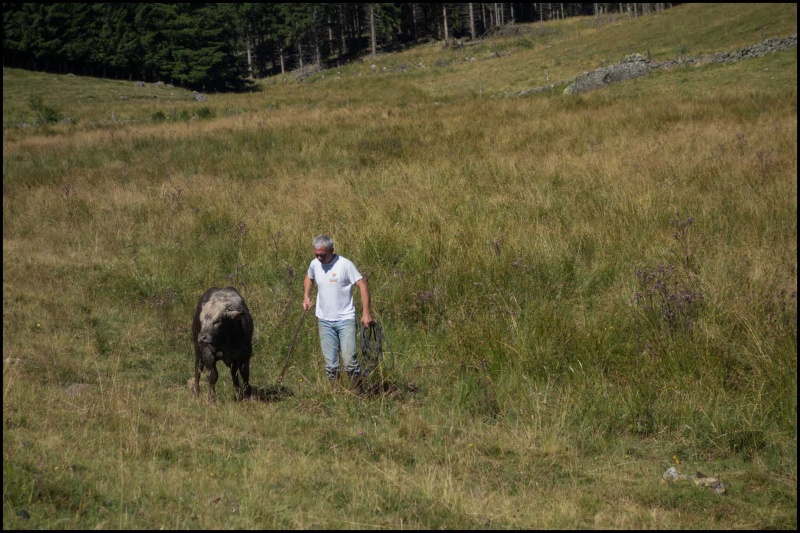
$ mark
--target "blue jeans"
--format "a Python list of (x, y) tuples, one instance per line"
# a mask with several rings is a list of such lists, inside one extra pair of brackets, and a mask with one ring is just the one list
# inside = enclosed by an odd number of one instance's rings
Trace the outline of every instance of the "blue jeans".
[(325, 366), (326, 375), (331, 381), (338, 376), (339, 370), (338, 354), (341, 350), (342, 362), (345, 370), (352, 378), (357, 376), (362, 372), (356, 356), (356, 324), (355, 319), (336, 321), (329, 321), (318, 318), (320, 340)]

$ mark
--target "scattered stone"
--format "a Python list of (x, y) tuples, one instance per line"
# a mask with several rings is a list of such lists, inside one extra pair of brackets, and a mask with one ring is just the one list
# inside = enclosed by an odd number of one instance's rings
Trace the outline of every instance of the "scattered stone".
[(693, 481), (695, 485), (712, 489), (716, 494), (727, 495), (727, 490), (724, 484), (719, 479), (707, 476), (698, 470), (694, 475), (680, 474), (676, 467), (672, 466), (662, 474), (662, 481), (676, 482), (684, 480), (689, 480)]
[(311, 63), (300, 68), (296, 69), (292, 72), (297, 82), (301, 82), (314, 75), (323, 72), (322, 66), (315, 63)]
[(69, 396), (73, 397), (77, 396), (81, 394), (88, 388), (88, 384), (78, 383), (74, 383), (67, 387), (64, 392)]
[(648, 74), (650, 70), (649, 61), (640, 54), (632, 54), (627, 56), (620, 62), (610, 66), (598, 69), (592, 72), (586, 73), (579, 77), (563, 91), (566, 94), (575, 94), (600, 88), (608, 84), (643, 76)]
[(135, 84), (136, 87), (145, 87), (145, 83), (141, 81), (137, 81)]
[(665, 471), (662, 475), (662, 480), (669, 481), (676, 481), (684, 479), (687, 479), (691, 476), (679, 474), (676, 468), (674, 466)]
[(539, 37), (555, 35), (562, 31), (548, 26), (521, 24), (516, 24), (512, 23), (500, 26), (496, 26), (486, 32), (486, 36), (522, 36), (527, 35)]
[(387, 68), (388, 67), (383, 67), (383, 71), (386, 72), (405, 72), (409, 69), (409, 65), (407, 64), (402, 64), (391, 67)]
[(32, 361), (20, 358), (8, 357), (9, 358), (4, 358), (3, 361), (4, 365), (29, 364), (33, 363), (32, 362)]
[(635, 78), (647, 75), (653, 70), (688, 65), (701, 65), (707, 63), (730, 64), (741, 60), (759, 57), (775, 52), (791, 49), (797, 46), (797, 34), (783, 38), (772, 38), (742, 49), (731, 52), (708, 54), (697, 57), (682, 58), (660, 62), (655, 62), (648, 59), (639, 54), (631, 54), (618, 63), (582, 74), (570, 82), (562, 81), (553, 84), (549, 83), (545, 86), (520, 91), (517, 96), (546, 91), (561, 85), (568, 84), (564, 90), (564, 94), (575, 94), (601, 88), (616, 82)]
[(652, 62), (650, 69), (669, 68), (682, 65), (700, 65), (708, 63), (728, 64), (737, 62), (746, 59), (762, 57), (768, 54), (790, 49), (797, 46), (797, 35), (795, 34), (785, 38), (774, 38), (768, 39), (756, 44), (736, 51), (711, 54), (705, 54), (697, 57), (681, 58), (677, 60), (670, 60), (662, 62)]

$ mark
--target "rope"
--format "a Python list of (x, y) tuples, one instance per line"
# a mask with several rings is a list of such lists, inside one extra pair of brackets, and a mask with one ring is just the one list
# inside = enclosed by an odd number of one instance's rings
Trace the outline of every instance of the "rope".
[[(371, 327), (367, 328), (361, 325), (361, 352), (360, 363), (363, 375), (365, 377), (372, 373), (384, 359), (384, 354), (383, 345), (385, 342), (388, 349), (389, 347), (383, 336), (381, 327), (377, 322), (373, 321)], [(394, 355), (390, 350), (386, 350), (389, 355), (388, 366), (384, 363), (384, 369), (389, 370), (393, 368), (394, 364)]]
[(292, 352), (293, 347), (296, 340), (299, 332), (307, 313), (310, 308), (304, 310), (301, 316), (300, 322), (297, 327), (288, 350), (286, 358), (277, 382), (280, 386), (286, 370), (288, 366), (290, 356)]

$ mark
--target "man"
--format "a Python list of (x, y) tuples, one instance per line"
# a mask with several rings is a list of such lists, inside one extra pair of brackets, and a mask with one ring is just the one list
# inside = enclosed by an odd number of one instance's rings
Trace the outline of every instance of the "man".
[(341, 352), (343, 367), (355, 386), (361, 377), (361, 369), (356, 356), (356, 311), (353, 301), (352, 288), (355, 284), (360, 290), (362, 306), (361, 324), (368, 328), (374, 323), (370, 311), (370, 296), (367, 283), (351, 261), (334, 253), (334, 244), (331, 238), (325, 235), (319, 235), (312, 242), (315, 258), (311, 262), (304, 280), (304, 294), (303, 307), (305, 311), (312, 307), (310, 291), (316, 281), (317, 287), (316, 315), (318, 322), (321, 347), (324, 358), (326, 376), (332, 384), (339, 374), (338, 352)]

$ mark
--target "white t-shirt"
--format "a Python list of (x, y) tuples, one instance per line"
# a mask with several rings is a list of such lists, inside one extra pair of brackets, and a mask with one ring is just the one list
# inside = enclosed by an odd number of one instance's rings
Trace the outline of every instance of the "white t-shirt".
[(329, 264), (325, 265), (315, 258), (311, 262), (307, 273), (309, 278), (316, 282), (317, 288), (316, 316), (321, 319), (331, 321), (337, 321), (349, 319), (355, 319), (356, 312), (353, 300), (352, 286), (363, 277), (351, 261), (339, 255), (334, 255), (334, 259)]

